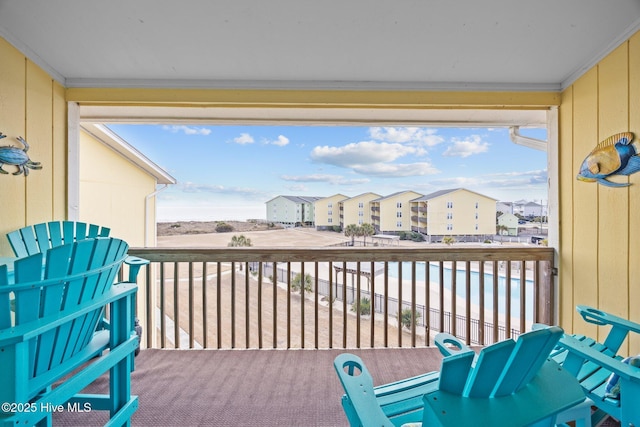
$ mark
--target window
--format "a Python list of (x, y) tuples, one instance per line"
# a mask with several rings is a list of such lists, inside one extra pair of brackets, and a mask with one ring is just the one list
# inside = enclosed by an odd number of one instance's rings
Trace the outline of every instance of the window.
[(399, 211), (397, 213), (397, 218), (401, 218), (402, 217), (402, 213), (403, 212)]
[(453, 202), (447, 202), (447, 208), (452, 209), (453, 207)]
[(331, 209), (333, 204), (331, 203), (333, 202), (329, 202), (328, 204), (328, 208)]
[(402, 203), (401, 202), (397, 202), (397, 208), (402, 208)]
[(364, 212), (363, 211), (359, 211), (358, 214), (359, 217), (363, 217), (364, 216)]
[(364, 207), (364, 203), (363, 202), (359, 202), (358, 205), (359, 208), (363, 208)]
[(479, 204), (477, 201), (475, 204), (475, 208), (478, 209), (479, 208)]
[(402, 221), (397, 221), (397, 222), (396, 224), (397, 228), (402, 228)]
[(453, 228), (452, 224), (447, 224), (447, 229), (448, 231), (452, 231), (453, 229)]
[(452, 213), (447, 213), (447, 219), (450, 220), (452, 219), (453, 215)]
[(329, 210), (328, 213), (329, 217), (330, 216), (334, 215), (332, 214), (332, 210)]
[(330, 216), (328, 219), (328, 223), (332, 223), (332, 219)]

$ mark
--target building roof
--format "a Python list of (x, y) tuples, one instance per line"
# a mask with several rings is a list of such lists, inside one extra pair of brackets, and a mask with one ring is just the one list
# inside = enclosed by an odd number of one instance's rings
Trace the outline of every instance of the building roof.
[(463, 188), (455, 188), (453, 189), (440, 190), (418, 198), (411, 200), (415, 202), (420, 201), (426, 201), (434, 199), (454, 192), (461, 191), (465, 191), (471, 193), (476, 194), (482, 197), (497, 201), (497, 199)]
[(404, 193), (412, 193), (421, 194), (411, 190), (403, 190), (405, 191), (400, 191), (390, 194), (386, 196), (383, 196), (377, 199), (371, 200), (374, 202), (378, 202), (391, 198), (395, 197)]
[(112, 149), (155, 178), (158, 184), (176, 184), (177, 180), (166, 171), (152, 161), (134, 147), (104, 125), (92, 123), (82, 123), (81, 128)]
[(287, 199), (295, 203), (313, 203), (318, 200), (325, 198), (326, 197), (304, 196), (295, 196), (283, 195), (279, 195), (267, 201), (266, 203), (268, 203), (280, 197)]

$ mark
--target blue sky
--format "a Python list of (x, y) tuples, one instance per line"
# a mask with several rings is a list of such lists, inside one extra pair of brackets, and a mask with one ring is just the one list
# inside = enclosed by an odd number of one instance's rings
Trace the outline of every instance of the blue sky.
[[(278, 195), (330, 196), (337, 193), (352, 196), (371, 191), (383, 195), (410, 189), (425, 195), (438, 190), (463, 187), (500, 200), (547, 200), (547, 153), (511, 143), (507, 128), (474, 128), (309, 126), (109, 125), (112, 130), (177, 179), (178, 183), (161, 192), (157, 198), (158, 221), (193, 220), (219, 220), (263, 218), (267, 215), (265, 202)], [(521, 129), (522, 134), (546, 140), (546, 129)]]

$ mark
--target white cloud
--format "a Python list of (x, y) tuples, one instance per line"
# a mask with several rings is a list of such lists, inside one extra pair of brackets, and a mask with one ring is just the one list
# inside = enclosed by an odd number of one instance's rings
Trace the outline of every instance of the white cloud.
[(415, 163), (403, 164), (383, 163), (379, 163), (364, 165), (357, 165), (353, 166), (353, 170), (358, 173), (366, 175), (382, 176), (387, 177), (397, 177), (420, 176), (436, 174), (440, 172), (437, 168), (433, 167), (430, 163), (424, 162), (419, 162)]
[(185, 182), (181, 187), (182, 192), (187, 193), (206, 193), (223, 195), (236, 196), (251, 199), (261, 199), (265, 197), (264, 192), (253, 188), (233, 187), (229, 187), (221, 185), (207, 184), (199, 184), (191, 182)]
[(281, 176), (280, 178), (286, 181), (299, 182), (316, 182), (334, 184), (345, 185), (364, 184), (370, 182), (370, 180), (366, 178), (353, 179), (345, 178), (341, 175), (321, 174), (312, 174), (310, 175), (301, 175), (297, 176), (285, 175)]
[(161, 129), (169, 131), (173, 133), (177, 133), (181, 132), (187, 135), (208, 135), (211, 133), (211, 129), (205, 128), (192, 127), (183, 125), (174, 125), (170, 126), (165, 124)]
[(487, 152), (489, 148), (489, 143), (483, 142), (481, 137), (477, 135), (472, 135), (462, 140), (456, 138), (452, 138), (453, 144), (444, 151), (443, 156), (447, 156), (468, 157), (472, 155)]
[(282, 135), (279, 135), (277, 139), (273, 141), (270, 142), (271, 144), (279, 146), (284, 146), (288, 145), (290, 141), (289, 140), (288, 138)]
[(369, 134), (373, 139), (383, 141), (395, 143), (403, 143), (431, 147), (444, 142), (444, 138), (438, 135), (437, 134), (437, 130), (433, 129), (414, 127), (373, 127), (369, 129)]
[(416, 153), (418, 149), (396, 143), (379, 143), (371, 141), (363, 141), (365, 142), (351, 143), (341, 147), (322, 146), (318, 146), (313, 149), (311, 153), (312, 160), (337, 166), (347, 167), (393, 161), (403, 156)]
[(253, 138), (250, 134), (246, 133), (241, 133), (241, 135), (240, 136), (233, 139), (233, 142), (239, 144), (243, 145), (246, 144), (250, 144), (254, 143), (254, 139)]

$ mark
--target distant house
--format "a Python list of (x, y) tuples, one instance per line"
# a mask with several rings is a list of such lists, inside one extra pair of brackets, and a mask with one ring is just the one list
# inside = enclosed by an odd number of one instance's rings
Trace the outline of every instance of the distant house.
[(341, 204), (343, 201), (348, 199), (348, 197), (342, 194), (335, 194), (335, 195), (319, 199), (314, 202), (314, 214), (315, 221), (314, 221), (316, 229), (323, 230), (331, 229), (335, 227), (341, 227), (341, 221), (342, 215), (341, 208), (342, 208)]
[(519, 218), (513, 214), (509, 213), (503, 213), (497, 220), (498, 226), (503, 226), (503, 230), (499, 234), (510, 236), (517, 236), (518, 232)]
[(361, 225), (365, 223), (373, 224), (372, 213), (372, 201), (380, 198), (381, 195), (371, 192), (367, 192), (347, 199), (340, 202), (341, 208), (341, 226), (344, 230), (345, 225), (354, 224)]
[(79, 141), (78, 172), (79, 176), (78, 201), (77, 211), (74, 216), (80, 221), (102, 225), (110, 228), (112, 236), (122, 238), (132, 246), (148, 246), (152, 247), (156, 245), (156, 212), (155, 197), (160, 188), (156, 186), (175, 184), (177, 180), (105, 126), (96, 124), (82, 123)]
[(459, 236), (460, 240), (476, 240), (485, 236), (494, 235), (496, 231), (496, 199), (471, 191), (461, 188), (442, 190), (423, 196), (411, 200), (411, 226), (413, 230), (429, 236), (429, 241), (438, 241), (445, 236)]
[(266, 202), (267, 220), (268, 221), (280, 224), (286, 227), (304, 226), (314, 226), (314, 205), (317, 200), (322, 199), (321, 197), (298, 196), (290, 196), (280, 195)]
[(371, 205), (372, 224), (378, 233), (395, 233), (411, 231), (411, 205), (410, 201), (423, 195), (413, 191), (401, 191), (387, 196), (372, 200)]
[(527, 218), (530, 218), (543, 216), (547, 216), (546, 206), (539, 204), (535, 202), (526, 202), (522, 207), (522, 215)]
[(514, 214), (514, 204), (511, 202), (498, 201), (496, 204), (496, 212), (502, 212), (503, 214), (508, 213)]

